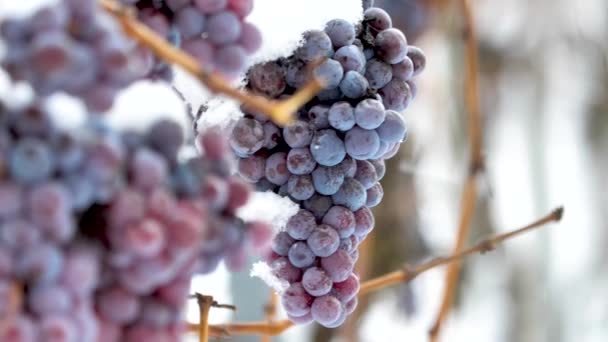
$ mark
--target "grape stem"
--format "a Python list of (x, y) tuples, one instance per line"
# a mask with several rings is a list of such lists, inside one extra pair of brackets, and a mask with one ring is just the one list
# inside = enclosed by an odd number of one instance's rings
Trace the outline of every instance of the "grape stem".
[(209, 328), (208, 319), (209, 313), (214, 301), (212, 296), (206, 296), (199, 293), (195, 294), (197, 301), (199, 307), (200, 317), (198, 328), (199, 340), (201, 342), (208, 342), (209, 332)]
[[(265, 313), (267, 322), (270, 324), (276, 320), (277, 312), (277, 308), (279, 303), (279, 299), (277, 293), (272, 289), (271, 289), (268, 303), (265, 307)], [(261, 342), (271, 342), (271, 335), (262, 335)]]
[(303, 87), (289, 98), (281, 101), (267, 99), (262, 96), (253, 94), (236, 88), (227, 83), (220, 75), (206, 71), (195, 58), (180, 49), (173, 46), (146, 26), (137, 20), (127, 7), (121, 5), (114, 0), (100, 0), (100, 4), (104, 9), (118, 20), (127, 34), (152, 51), (161, 59), (170, 64), (178, 65), (195, 77), (209, 89), (214, 92), (226, 95), (239, 101), (248, 108), (257, 112), (268, 115), (275, 123), (282, 126), (290, 122), (293, 118), (295, 112), (323, 89), (321, 81), (314, 77)]
[[(406, 283), (411, 281), (421, 274), (434, 268), (459, 261), (466, 257), (479, 253), (482, 254), (494, 250), (497, 246), (505, 241), (526, 233), (550, 223), (560, 221), (564, 211), (563, 207), (559, 207), (541, 218), (523, 227), (483, 240), (471, 247), (448, 256), (438, 257), (417, 266), (406, 265), (401, 269), (367, 281), (362, 284), (360, 289), (359, 296), (363, 296), (376, 291), (401, 283)], [(222, 336), (252, 334), (259, 334), (275, 336), (282, 333), (293, 325), (292, 321), (286, 320), (271, 322), (260, 322), (238, 323), (208, 326), (211, 336)], [(195, 331), (200, 329), (199, 325), (191, 324), (188, 330)]]
[[(477, 178), (484, 168), (484, 161), (482, 155), (482, 144), (481, 111), (479, 106), (478, 71), (477, 55), (478, 51), (476, 32), (470, 0), (459, 0), (463, 17), (464, 25), (463, 31), (465, 43), (465, 86), (465, 104), (468, 115), (468, 130), (470, 154), (468, 176), (461, 195), (461, 208), (456, 240), (453, 249), (453, 254), (458, 254), (463, 248), (471, 227), (477, 201)], [(461, 262), (455, 262), (450, 264), (445, 274), (445, 285), (440, 308), (435, 321), (429, 332), (430, 342), (437, 342), (439, 337), (442, 325), (450, 310), (457, 285), (461, 266)]]

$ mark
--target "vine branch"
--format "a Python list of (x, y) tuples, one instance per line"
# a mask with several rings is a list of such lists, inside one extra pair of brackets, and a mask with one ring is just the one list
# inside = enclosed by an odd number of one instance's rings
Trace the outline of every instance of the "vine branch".
[[(482, 144), (481, 111), (479, 105), (478, 77), (477, 73), (478, 65), (477, 56), (478, 48), (475, 28), (470, 0), (459, 0), (464, 19), (465, 59), (465, 104), (468, 115), (468, 130), (470, 154), (468, 176), (461, 197), (461, 208), (456, 241), (453, 248), (453, 254), (458, 254), (463, 248), (471, 226), (477, 201), (477, 174), (483, 170)], [(449, 265), (445, 275), (445, 287), (439, 312), (433, 325), (429, 332), (431, 342), (437, 342), (443, 323), (447, 317), (452, 304), (460, 273), (461, 262), (454, 262)]]
[[(376, 291), (401, 283), (410, 282), (419, 275), (434, 268), (459, 261), (466, 257), (476, 254), (482, 254), (493, 250), (498, 245), (505, 241), (526, 233), (552, 222), (560, 222), (564, 211), (563, 206), (555, 209), (548, 214), (537, 220), (521, 228), (501, 234), (481, 241), (473, 246), (448, 256), (438, 257), (414, 267), (407, 265), (401, 269), (367, 281), (362, 284), (360, 289), (359, 296), (363, 296)], [(282, 320), (274, 322), (255, 322), (226, 324), (209, 326), (209, 331), (211, 336), (223, 336), (253, 334), (259, 334), (273, 336), (281, 334), (294, 324), (288, 320)], [(201, 328), (196, 324), (190, 324), (189, 331), (196, 331)]]
[(143, 45), (147, 47), (156, 54), (159, 58), (168, 63), (178, 65), (195, 77), (209, 89), (214, 92), (223, 94), (241, 102), (249, 108), (267, 115), (279, 125), (285, 125), (291, 121), (295, 112), (323, 89), (321, 81), (313, 77), (311, 81), (289, 98), (285, 100), (269, 100), (262, 96), (253, 94), (233, 87), (217, 74), (206, 71), (195, 58), (180, 49), (173, 46), (146, 26), (138, 21), (133, 15), (129, 13), (128, 8), (121, 5), (114, 0), (100, 0), (101, 7), (117, 19), (126, 33)]

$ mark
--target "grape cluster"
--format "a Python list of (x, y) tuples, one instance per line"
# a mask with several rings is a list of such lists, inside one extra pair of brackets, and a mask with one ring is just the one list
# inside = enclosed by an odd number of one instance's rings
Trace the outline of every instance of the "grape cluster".
[[(217, 72), (229, 79), (235, 78), (244, 70), (247, 57), (259, 49), (262, 43), (262, 36), (256, 26), (243, 20), (252, 12), (254, 0), (123, 0), (123, 2), (136, 5), (140, 19), (160, 35), (166, 37), (196, 58), (207, 70)], [(161, 63), (156, 68), (162, 70), (167, 66)]]
[(2, 66), (14, 80), (24, 81), (30, 84), (39, 95), (47, 95), (61, 91), (82, 99), (91, 112), (104, 112), (111, 107), (117, 93), (150, 72), (153, 63), (152, 54), (126, 38), (112, 20), (97, 8), (97, 0), (65, 0), (52, 7), (42, 8), (29, 17), (21, 19), (8, 19), (2, 22), (0, 32), (7, 46)]
[(235, 216), (235, 211), (248, 201), (249, 186), (230, 174), (228, 146), (217, 130), (201, 133), (198, 143), (205, 154), (181, 160), (176, 157), (183, 142), (183, 133), (180, 126), (169, 120), (158, 121), (145, 132), (118, 132), (97, 123), (73, 135), (56, 127), (45, 107), (37, 103), (21, 109), (9, 110), (0, 104), (0, 341), (178, 341), (184, 329), (181, 313), (187, 299), (192, 274), (211, 272), (223, 258), (232, 269), (241, 266), (247, 249), (260, 249), (268, 245), (271, 235), (270, 226), (260, 222), (244, 222)]
[(259, 191), (273, 191), (300, 204), (301, 210), (287, 222), (285, 230), (274, 237), (271, 265), (276, 276), (291, 284), (283, 294), (283, 304), (290, 318), (297, 323), (317, 322), (327, 327), (338, 327), (356, 307), (359, 279), (352, 269), (358, 257), (357, 245), (373, 230), (374, 218), (370, 209), (380, 203), (384, 193), (380, 182), (385, 172), (384, 160), (393, 157), (407, 136), (407, 126), (401, 113), (415, 96), (416, 89), (412, 78), (425, 68), (425, 56), (419, 48), (408, 45), (404, 34), (391, 27), (391, 17), (380, 8), (370, 7), (365, 10), (363, 22), (358, 26), (339, 19), (328, 22), (324, 31), (310, 31), (306, 33), (302, 44), (290, 57), (257, 65), (250, 70), (247, 86), (253, 91), (274, 98), (292, 94), (309, 79), (308, 71), (325, 82), (325, 89), (314, 99), (301, 108), (294, 122), (281, 129), (260, 115), (243, 108), (245, 115), (234, 125), (230, 142), (232, 149), (239, 158), (238, 169), (242, 178), (255, 184)]

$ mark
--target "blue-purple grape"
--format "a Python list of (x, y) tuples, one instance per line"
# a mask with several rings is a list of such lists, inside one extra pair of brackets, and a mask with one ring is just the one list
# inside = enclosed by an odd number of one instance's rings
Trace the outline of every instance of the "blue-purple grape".
[(313, 302), (313, 297), (309, 295), (302, 285), (301, 283), (294, 283), (282, 294), (281, 298), (286, 312), (291, 315), (296, 317), (300, 317), (305, 315), (309, 313)]
[(386, 112), (386, 116), (385, 120), (376, 130), (380, 139), (383, 141), (391, 143), (400, 143), (406, 139), (407, 135), (407, 127), (402, 115), (395, 111), (389, 110)]
[(333, 53), (332, 43), (330, 38), (325, 32), (317, 30), (311, 30), (304, 34), (304, 44), (298, 48), (295, 53), (296, 57), (305, 62), (311, 62), (326, 57), (330, 57)]
[(315, 254), (307, 244), (307, 243), (302, 241), (298, 241), (293, 244), (290, 248), (288, 252), (288, 256), (289, 260), (293, 265), (297, 267), (302, 268), (310, 267), (314, 262), (316, 257)]
[(328, 294), (331, 290), (333, 285), (331, 276), (323, 269), (318, 267), (310, 267), (303, 273), (301, 282), (306, 292), (312, 296), (317, 297), (322, 296)]
[(293, 239), (300, 240), (305, 240), (309, 237), (316, 227), (316, 221), (314, 215), (309, 211), (301, 209), (294, 215), (289, 218), (286, 224), (286, 231)]
[(317, 256), (324, 257), (328, 256), (332, 254), (338, 249), (340, 242), (340, 238), (338, 232), (334, 228), (330, 226), (325, 224), (321, 224), (315, 228), (315, 229), (307, 239), (307, 243), (313, 253)]
[[(411, 79), (414, 75), (414, 65), (412, 60), (407, 56), (400, 62), (392, 65), (392, 71), (393, 77), (403, 81), (407, 81)], [(410, 47), (408, 45), (408, 52)]]
[(424, 69), (426, 65), (426, 58), (424, 53), (419, 47), (410, 45), (408, 47), (407, 56), (411, 59), (413, 66), (413, 76), (420, 74)]
[(265, 62), (267, 63), (258, 64), (252, 67), (249, 72), (249, 84), (254, 91), (264, 94), (270, 97), (276, 97), (283, 93), (286, 87), (285, 76), (285, 71), (279, 64), (272, 62)]
[(389, 28), (378, 33), (374, 42), (376, 54), (384, 61), (390, 64), (395, 64), (401, 62), (407, 55), (408, 47), (406, 38), (402, 32), (397, 29)]
[(318, 166), (312, 173), (312, 179), (314, 187), (317, 193), (324, 195), (332, 195), (338, 191), (344, 180), (344, 176), (340, 169), (336, 167), (330, 167)]
[(326, 295), (321, 297), (317, 297), (312, 303), (310, 311), (312, 315), (313, 319), (322, 325), (329, 325), (333, 323), (338, 320), (342, 313), (342, 305), (339, 300), (334, 297), (330, 295)]
[(314, 194), (310, 199), (303, 201), (302, 205), (306, 209), (313, 213), (313, 214), (318, 221), (323, 217), (332, 205), (332, 201), (331, 197)]
[(282, 152), (277, 152), (269, 157), (266, 161), (265, 174), (266, 179), (272, 183), (277, 185), (281, 185), (285, 184), (289, 180), (290, 174), (287, 167), (287, 163), (286, 159), (287, 157), (286, 153)]
[(286, 126), (283, 130), (283, 137), (285, 141), (290, 147), (295, 148), (299, 148), (308, 146), (311, 142), (313, 138), (313, 131), (311, 126), (305, 121), (298, 120)]
[(274, 238), (272, 244), (272, 250), (279, 255), (284, 256), (288, 255), (289, 250), (295, 241), (288, 233), (283, 231), (278, 233)]
[(230, 145), (236, 153), (243, 154), (251, 154), (259, 150), (264, 145), (264, 130), (262, 125), (257, 120), (246, 118), (241, 118), (233, 128), (230, 140)]
[(308, 112), (308, 118), (310, 123), (317, 129), (322, 129), (330, 127), (328, 118), (329, 114), (329, 107), (324, 105), (314, 105)]
[(328, 119), (331, 126), (336, 129), (340, 131), (347, 131), (351, 129), (355, 124), (355, 115), (353, 107), (347, 102), (341, 101), (333, 104), (330, 108), (328, 114)]
[(340, 89), (344, 95), (349, 98), (354, 99), (362, 97), (366, 95), (369, 85), (368, 80), (364, 76), (357, 72), (351, 70), (346, 73), (340, 84)]
[(341, 206), (332, 206), (328, 211), (322, 220), (322, 223), (330, 226), (334, 228), (341, 238), (347, 238), (355, 232), (355, 218), (353, 212), (346, 208)]
[(367, 198), (367, 194), (365, 188), (359, 182), (354, 179), (350, 178), (346, 178), (343, 184), (340, 188), (336, 194), (332, 195), (332, 199), (335, 204), (347, 207), (352, 211), (358, 210), (366, 204)]
[(342, 161), (346, 155), (346, 151), (343, 143), (334, 130), (326, 129), (315, 132), (310, 145), (310, 150), (317, 163), (324, 166), (332, 166), (336, 165)]
[(381, 8), (373, 7), (366, 10), (365, 9), (363, 22), (376, 31), (374, 32), (379, 32), (388, 29), (392, 27), (392, 20), (389, 14)]
[(338, 87), (343, 77), (345, 71), (341, 63), (333, 59), (326, 59), (315, 68), (314, 73), (315, 77), (322, 81), (325, 89), (333, 89)]
[(362, 184), (366, 189), (370, 189), (371, 187), (375, 185), (378, 179), (378, 176), (376, 172), (376, 168), (371, 163), (366, 160), (357, 160), (357, 170), (354, 178)]
[(315, 188), (313, 184), (312, 177), (309, 175), (292, 175), (289, 179), (287, 183), (287, 191), (292, 198), (299, 201), (305, 200), (310, 198), (315, 192)]
[(366, 59), (363, 53), (357, 46), (353, 45), (348, 45), (340, 48), (334, 53), (333, 59), (339, 62), (345, 72), (351, 71), (355, 71), (359, 73), (363, 73), (365, 69)]
[(355, 222), (355, 230), (354, 234), (359, 237), (364, 237), (368, 235), (373, 229), (375, 224), (375, 220), (372, 211), (367, 207), (365, 206), (354, 212)]
[(338, 282), (345, 281), (352, 272), (354, 266), (354, 262), (350, 256), (348, 252), (339, 249), (330, 256), (321, 258), (321, 266), (327, 273), (333, 282)]
[[(367, 130), (359, 127), (355, 127), (348, 131), (345, 136), (345, 144), (346, 153), (353, 158), (358, 160), (369, 159), (374, 156), (380, 147), (380, 135), (374, 130)], [(382, 127), (381, 125), (378, 129)]]
[(290, 172), (295, 175), (304, 175), (309, 174), (315, 170), (317, 164), (311, 153), (309, 148), (295, 148), (290, 150), (287, 156), (287, 167)]
[(384, 122), (386, 116), (385, 109), (383, 105), (380, 101), (373, 99), (365, 99), (357, 104), (354, 111), (355, 119), (357, 125), (362, 128), (370, 130), (377, 128)]
[(407, 82), (400, 80), (394, 77), (389, 83), (377, 92), (381, 95), (384, 104), (386, 108), (390, 110), (401, 111), (405, 110), (408, 106), (412, 99), (412, 93), (410, 88)]
[(325, 28), (325, 32), (329, 37), (334, 47), (337, 48), (352, 44), (355, 40), (356, 34), (354, 25), (347, 21), (343, 19), (333, 19), (327, 23)]
[(367, 195), (366, 206), (371, 208), (377, 206), (381, 201), (383, 197), (384, 193), (383, 189), (380, 183), (376, 183), (376, 184), (367, 190)]
[(394, 76), (395, 70), (394, 72), (395, 65), (392, 66), (380, 60), (376, 59), (372, 59), (367, 62), (365, 73), (365, 76), (369, 83), (371, 89), (377, 90), (385, 86)]

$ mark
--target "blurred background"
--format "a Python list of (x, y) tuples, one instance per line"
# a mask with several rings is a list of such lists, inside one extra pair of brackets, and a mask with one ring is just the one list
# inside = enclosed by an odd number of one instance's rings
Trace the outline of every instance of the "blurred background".
[[(492, 253), (468, 258), (464, 263), (454, 305), (442, 334), (441, 341), (508, 341), (527, 342), (608, 341), (608, 113), (608, 2), (601, 0), (570, 1), (560, 0), (473, 0), (474, 22), (479, 40), (480, 101), (483, 117), (485, 172), (479, 179), (480, 194), (469, 242), (519, 227), (563, 204), (567, 210), (562, 222), (511, 240)], [(391, 159), (383, 184), (386, 193), (383, 203), (376, 209), (377, 227), (363, 248), (357, 268), (365, 280), (399, 268), (404, 262), (416, 263), (451, 250), (457, 228), (460, 194), (466, 177), (468, 157), (466, 112), (464, 106), (464, 57), (462, 13), (458, 1), (400, 0), (376, 0), (377, 5), (386, 9), (411, 42), (422, 47), (427, 56), (427, 68), (419, 79), (419, 95), (405, 115), (411, 126), (410, 142), (404, 144), (398, 158)], [(412, 283), (383, 290), (366, 297), (341, 329), (332, 331), (313, 326), (293, 329), (271, 341), (427, 341), (427, 333), (434, 321), (443, 294), (443, 268), (426, 273)], [(235, 321), (261, 320), (268, 297), (266, 286), (244, 273), (229, 276), (230, 300), (240, 305)], [(260, 337), (233, 337), (229, 341), (260, 341)]]

